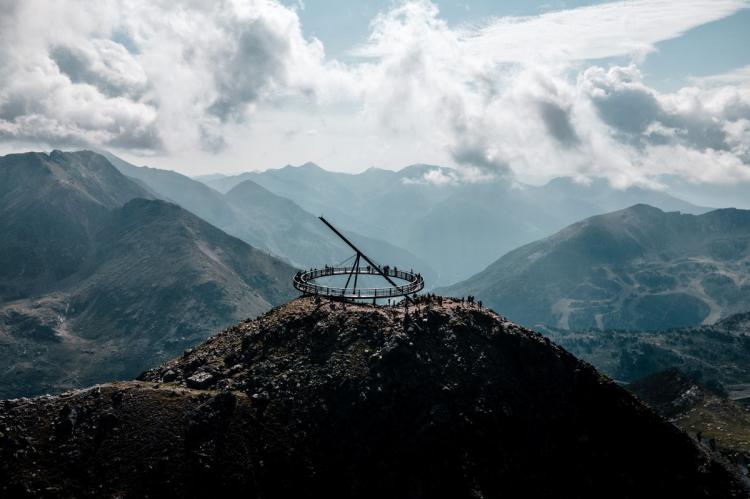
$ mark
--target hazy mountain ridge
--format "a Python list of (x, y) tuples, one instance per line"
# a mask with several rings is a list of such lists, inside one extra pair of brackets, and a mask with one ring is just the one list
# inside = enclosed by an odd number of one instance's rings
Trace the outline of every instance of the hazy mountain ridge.
[(73, 155), (54, 150), (50, 155), (39, 153), (12, 154), (0, 157), (0, 270), (0, 301), (27, 296), (77, 271), (91, 249), (93, 242), (93, 233), (106, 217), (109, 210), (137, 197), (148, 198), (152, 196), (148, 191), (131, 182), (121, 175), (101, 156), (84, 152)]
[[(333, 265), (353, 255), (354, 251), (341, 241), (319, 220), (290, 200), (275, 194), (250, 180), (246, 180), (232, 188), (225, 196), (230, 203), (252, 221), (252, 226), (244, 225), (234, 229), (238, 236), (251, 241), (258, 238), (273, 254), (284, 255), (300, 267), (317, 267), (328, 264)], [(425, 275), (431, 277), (434, 271), (420, 259), (407, 251), (383, 241), (363, 236), (340, 227), (341, 231), (353, 242), (371, 257), (385, 264), (418, 269)]]
[(222, 192), (244, 180), (251, 180), (275, 193), (293, 200), (311, 213), (330, 213), (348, 227), (359, 227), (369, 235), (392, 242), (423, 258), (439, 275), (436, 285), (448, 285), (466, 278), (481, 270), (504, 253), (546, 236), (584, 218), (624, 208), (639, 203), (648, 203), (666, 210), (700, 213), (708, 210), (675, 198), (664, 192), (635, 187), (621, 190), (613, 189), (605, 179), (594, 179), (586, 184), (574, 182), (571, 178), (557, 178), (542, 186), (525, 185), (507, 177), (485, 178), (480, 181), (463, 178), (457, 170), (433, 165), (411, 165), (397, 172), (372, 168), (358, 174), (331, 172), (311, 163), (297, 167), (289, 166), (205, 181)]
[(159, 198), (179, 205), (210, 223), (226, 231), (225, 227), (232, 227), (240, 223), (237, 215), (221, 194), (200, 182), (173, 171), (133, 165), (110, 153), (103, 151), (101, 152), (123, 175), (137, 180), (148, 186)]
[(74, 495), (244, 495), (248, 497), (440, 497), (741, 497), (747, 495), (739, 480), (694, 442), (612, 382), (540, 336), (487, 311), (452, 300), (422, 300), (405, 315), (403, 307), (376, 308), (365, 305), (316, 304), (312, 297), (293, 301), (253, 321), (240, 323), (169, 363), (141, 375), (141, 382), (120, 382), (54, 397), (5, 402), (0, 408), (0, 490), (5, 493), (43, 494), (50, 487)]
[[(257, 314), (294, 296), (290, 281), (294, 268), (228, 235), (180, 207), (161, 201), (141, 198), (151, 194), (117, 171), (105, 158), (94, 153), (55, 153), (0, 157), (0, 176), (9, 174), (6, 166), (10, 161), (14, 184), (2, 197), (4, 233), (9, 224), (15, 230), (11, 244), (5, 243), (0, 268), (6, 269), (5, 288), (26, 290), (26, 296), (0, 301), (0, 356), (6, 368), (0, 373), (0, 398), (62, 389), (129, 376), (205, 338), (208, 332), (237, 320)], [(45, 280), (35, 279), (33, 289), (21, 286), (26, 280), (22, 272), (16, 284), (18, 261), (36, 267), (37, 262), (66, 262), (63, 272), (47, 272)], [(73, 243), (61, 244), (54, 231), (55, 227)], [(26, 231), (35, 237), (25, 239), (16, 234)]]
[[(231, 189), (223, 194), (197, 181), (172, 171), (135, 166), (107, 153), (114, 165), (124, 174), (140, 180), (150, 187), (159, 197), (176, 203), (225, 231), (256, 247), (286, 260), (295, 266), (302, 268), (338, 263), (352, 255), (353, 251), (342, 242), (313, 215), (288, 198), (270, 191), (249, 179), (233, 183)], [(431, 277), (436, 273), (423, 260), (408, 251), (382, 240), (364, 236), (348, 230), (346, 220), (353, 221), (349, 216), (327, 215), (330, 221), (336, 225), (372, 257), (387, 264), (418, 269), (426, 276)]]
[(644, 205), (637, 205), (627, 209), (591, 218), (572, 225), (550, 237), (519, 248), (505, 255), (480, 273), (465, 281), (445, 289), (445, 294), (472, 295), (505, 312), (513, 319), (526, 324), (547, 324), (567, 329), (612, 328), (639, 330), (685, 326), (714, 322), (723, 317), (750, 309), (750, 211), (730, 209), (717, 210), (701, 215), (669, 213)]

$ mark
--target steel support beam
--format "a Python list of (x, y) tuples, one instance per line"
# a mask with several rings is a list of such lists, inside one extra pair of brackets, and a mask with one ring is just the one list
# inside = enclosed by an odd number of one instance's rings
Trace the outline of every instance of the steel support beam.
[[(357, 253), (357, 259), (362, 258), (372, 267), (389, 283), (394, 287), (398, 287), (398, 284), (393, 281), (389, 276), (382, 271), (382, 269), (371, 260), (357, 247), (347, 238), (333, 226), (321, 215), (319, 219), (341, 239)], [(406, 300), (414, 302), (408, 295), (405, 295)], [(357, 265), (353, 268), (358, 268), (358, 262)], [(355, 278), (355, 284), (356, 282), (356, 276)]]

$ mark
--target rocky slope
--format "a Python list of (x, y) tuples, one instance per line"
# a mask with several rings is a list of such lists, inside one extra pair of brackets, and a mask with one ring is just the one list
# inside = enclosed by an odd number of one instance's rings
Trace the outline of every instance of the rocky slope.
[(128, 378), (205, 339), (210, 332), (283, 303), (294, 295), (290, 282), (294, 268), (230, 236), (174, 204), (144, 198), (149, 192), (118, 172), (105, 158), (93, 153), (64, 153), (57, 151), (49, 155), (35, 153), (0, 157), (0, 176), (10, 181), (0, 186), (0, 225), (4, 237), (0, 239), (0, 284), (5, 293), (0, 296), (0, 398), (56, 392), (107, 380)]
[(311, 298), (299, 298), (254, 320), (238, 324), (133, 382), (111, 384), (54, 397), (0, 403), (0, 493), (33, 496), (216, 496), (240, 492), (246, 497), (684, 497), (746, 497), (739, 481), (684, 434), (606, 378), (539, 335), (511, 323), (489, 311), (452, 300), (422, 301), (405, 315), (403, 308), (317, 303)]
[(544, 324), (565, 329), (661, 329), (711, 323), (733, 314), (750, 310), (750, 211), (731, 209), (716, 210), (697, 216), (675, 212), (667, 213), (646, 205), (636, 205), (627, 209), (587, 219), (546, 238), (509, 252), (473, 278), (442, 290), (446, 294), (473, 295), (496, 308), (505, 311), (511, 319), (529, 325)]

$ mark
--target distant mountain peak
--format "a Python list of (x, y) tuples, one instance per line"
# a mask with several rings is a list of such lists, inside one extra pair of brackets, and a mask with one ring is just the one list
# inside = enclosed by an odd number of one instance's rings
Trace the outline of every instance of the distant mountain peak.
[(262, 193), (266, 194), (273, 195), (270, 191), (251, 179), (247, 179), (240, 182), (227, 192), (226, 195), (231, 197), (232, 196), (239, 192), (250, 193)]
[(303, 168), (314, 169), (322, 170), (324, 169), (315, 163), (309, 161), (299, 166), (299, 168)]
[(122, 205), (121, 213), (126, 216), (134, 216), (140, 218), (144, 216), (154, 217), (158, 217), (166, 215), (187, 214), (187, 212), (176, 204), (162, 200), (154, 199), (135, 198)]
[[(281, 168), (281, 170), (299, 170), (322, 171), (328, 171), (313, 162), (309, 161), (299, 165), (288, 164)], [(252, 171), (247, 173), (253, 173)]]
[(647, 204), (640, 203), (621, 210), (591, 217), (571, 225), (553, 235), (521, 247), (505, 255), (481, 272), (461, 283), (447, 288), (446, 292), (462, 295), (476, 295), (514, 319), (527, 324), (545, 324), (563, 329), (662, 329), (712, 323), (728, 315), (750, 309), (750, 285), (747, 280), (747, 263), (750, 259), (750, 211), (730, 209), (716, 210), (700, 215), (666, 212)]
[(621, 211), (628, 211), (637, 213), (648, 214), (652, 214), (656, 213), (660, 214), (667, 213), (659, 208), (658, 208), (645, 203), (637, 203)]

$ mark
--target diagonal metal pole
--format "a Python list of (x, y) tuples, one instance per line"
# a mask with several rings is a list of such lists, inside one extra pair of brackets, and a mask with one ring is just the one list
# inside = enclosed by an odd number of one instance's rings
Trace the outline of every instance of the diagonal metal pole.
[[(394, 287), (399, 287), (389, 276), (384, 273), (380, 267), (373, 262), (361, 251), (341, 233), (327, 221), (323, 216), (317, 217), (336, 234), (340, 238), (356, 252), (360, 256), (366, 260), (382, 277)], [(407, 300), (413, 302), (413, 301), (408, 295), (404, 295)]]

